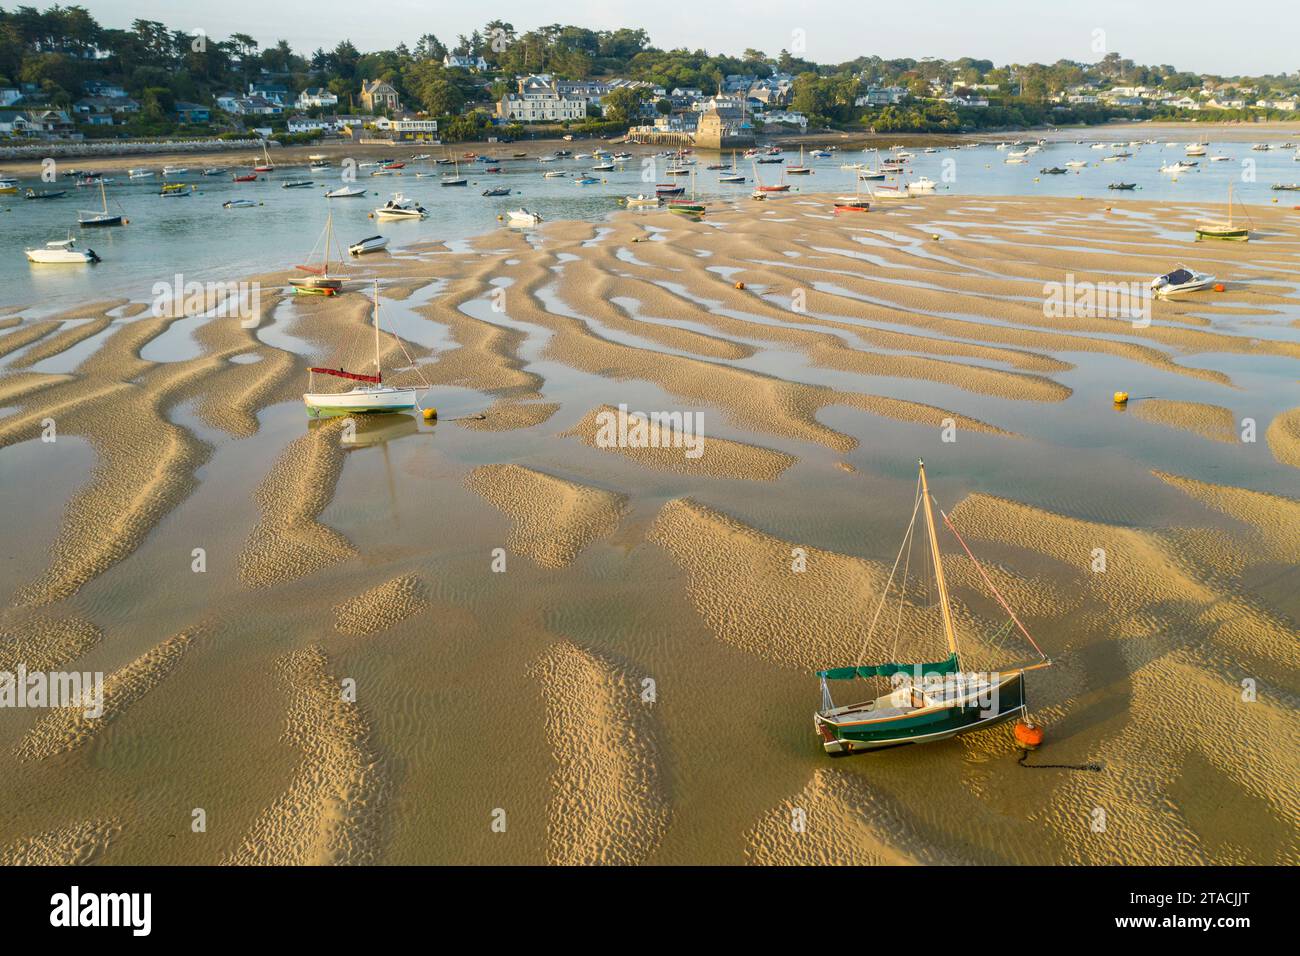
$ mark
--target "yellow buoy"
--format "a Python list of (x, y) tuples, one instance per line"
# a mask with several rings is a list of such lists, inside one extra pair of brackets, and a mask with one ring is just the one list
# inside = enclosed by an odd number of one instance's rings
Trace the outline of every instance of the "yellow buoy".
[(1126, 405), (1129, 399), (1129, 394), (1125, 391), (1116, 391), (1113, 396), (1113, 400), (1115, 405)]
[(430, 421), (436, 420), (437, 416), (436, 408), (427, 408), (423, 410), (423, 420)]

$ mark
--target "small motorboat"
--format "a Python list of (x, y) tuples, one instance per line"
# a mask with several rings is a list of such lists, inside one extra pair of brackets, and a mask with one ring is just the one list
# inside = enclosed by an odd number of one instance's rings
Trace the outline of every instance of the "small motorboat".
[(427, 215), (427, 211), (414, 200), (406, 197), (401, 193), (396, 193), (385, 205), (374, 210), (376, 217), (382, 219), (422, 219)]
[(1287, 184), (1276, 183), (1271, 186), (1272, 191), (1300, 191), (1300, 184), (1295, 183)]
[(509, 226), (524, 227), (528, 227), (535, 226), (544, 220), (540, 215), (521, 207), (520, 209), (507, 212), (507, 222)]
[(483, 191), (482, 196), (485, 197), (497, 197), (510, 195), (512, 191), (509, 187), (493, 187)]
[(906, 188), (909, 195), (913, 196), (918, 195), (927, 195), (935, 192), (937, 185), (934, 181), (922, 175), (918, 180), (908, 183)]
[(50, 200), (60, 198), (67, 195), (67, 190), (35, 190), (29, 187), (24, 197), (29, 200)]
[(222, 167), (211, 167), (209, 168), (205, 168), (202, 173), (203, 176), (215, 176), (223, 174), (226, 170)]
[(1086, 161), (1078, 160), (1066, 161), (1066, 167), (1075, 169), (1080, 168), (1084, 168), (1088, 165)]
[(294, 181), (289, 181), (282, 184), (282, 188), (286, 189), (311, 187), (315, 183), (311, 180), (298, 180)]
[(661, 199), (657, 196), (647, 196), (643, 194), (638, 195), (625, 197), (624, 204), (627, 208), (645, 208), (658, 207)]
[(158, 196), (165, 197), (172, 196), (176, 197), (189, 195), (187, 188), (184, 184), (174, 183), (164, 183), (161, 188)]
[(222, 207), (226, 209), (245, 208), (251, 208), (260, 205), (256, 202), (248, 199), (233, 199), (222, 202)]
[(241, 175), (236, 175), (232, 177), (232, 181), (237, 183), (244, 182), (255, 182), (259, 177), (254, 173), (249, 174)]
[(101, 262), (100, 257), (91, 249), (80, 250), (75, 248), (76, 241), (73, 237), (64, 240), (48, 242), (43, 248), (25, 250), (26, 257), (30, 262), (45, 264), (91, 264)]
[(545, 178), (563, 178), (568, 174), (563, 171), (557, 170), (555, 171), (548, 171), (543, 174)]
[(1048, 167), (1040, 169), (1040, 175), (1061, 175), (1066, 174), (1067, 170), (1061, 167)]
[(354, 257), (369, 253), (380, 251), (386, 248), (388, 241), (387, 237), (376, 235), (357, 241), (348, 247), (349, 253)]
[(5, 178), (0, 178), (0, 194), (16, 194), (18, 190), (18, 184), (16, 180)]
[(869, 211), (870, 207), (869, 199), (859, 196), (844, 196), (835, 198), (833, 209), (836, 214), (845, 213), (865, 213)]
[(1157, 277), (1151, 281), (1150, 288), (1155, 295), (1162, 297), (1199, 290), (1212, 286), (1216, 278), (1211, 274), (1197, 272), (1181, 266), (1169, 273)]
[(177, 176), (187, 174), (189, 171), (188, 167), (179, 166), (165, 165), (162, 172), (164, 176)]
[(574, 180), (575, 184), (582, 186), (598, 184), (602, 181), (597, 178), (588, 176), (584, 176)]
[(366, 196), (366, 189), (359, 187), (342, 186), (324, 193), (326, 199), (343, 198), (354, 198)]
[(132, 180), (151, 178), (155, 175), (153, 171), (145, 168), (133, 168), (128, 170), (128, 178)]
[(592, 166), (592, 172), (603, 172), (612, 171), (616, 168), (612, 162), (610, 163), (603, 163)]
[(1107, 188), (1111, 190), (1132, 190), (1136, 189), (1137, 185), (1136, 183), (1130, 183), (1118, 182), (1109, 184), (1108, 184)]

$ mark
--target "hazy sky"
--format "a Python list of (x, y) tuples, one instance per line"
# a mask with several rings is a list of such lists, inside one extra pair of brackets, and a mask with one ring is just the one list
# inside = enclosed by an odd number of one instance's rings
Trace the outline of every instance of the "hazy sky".
[(104, 26), (125, 27), (135, 18), (156, 19), (174, 29), (201, 30), (217, 38), (244, 31), (265, 45), (286, 38), (302, 54), (350, 38), (361, 51), (390, 48), (431, 31), (447, 44), (496, 17), (512, 24), (520, 31), (556, 21), (596, 29), (644, 27), (656, 46), (738, 53), (751, 46), (772, 55), (797, 43), (795, 31), (803, 31), (807, 58), (820, 62), (840, 62), (864, 55), (956, 58), (963, 55), (991, 59), (997, 64), (1065, 59), (1093, 62), (1110, 50), (1141, 63), (1169, 63), (1186, 70), (1228, 75), (1291, 72), (1300, 68), (1295, 0), (1185, 0), (1179, 3), (1157, 3), (1152, 0), (910, 0), (904, 3), (870, 4), (861, 0), (707, 0), (702, 4), (641, 0), (569, 0), (561, 4), (500, 0), (488, 3), (388, 0), (372, 3), (342, 0), (80, 0)]

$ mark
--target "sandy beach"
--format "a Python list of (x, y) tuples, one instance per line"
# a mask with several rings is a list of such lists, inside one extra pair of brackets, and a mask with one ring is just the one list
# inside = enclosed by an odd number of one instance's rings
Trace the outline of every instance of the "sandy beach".
[[(7, 495), (0, 555), (0, 667), (104, 673), (104, 716), (89, 720), (78, 709), (0, 709), (0, 863), (1300, 864), (1297, 727), (1300, 524), (1300, 214), (1289, 205), (1249, 206), (1250, 243), (1193, 242), (1194, 220), (1220, 211), (1188, 202), (937, 195), (836, 217), (828, 194), (714, 202), (701, 222), (659, 209), (405, 246), (351, 263), (343, 295), (294, 298), (282, 273), (232, 277), (261, 283), (259, 313), (202, 319), (152, 314), (148, 290), (47, 315), (33, 301), (0, 313), (0, 466)], [(912, 510), (917, 458), (925, 458), (931, 491), (1056, 666), (1026, 676), (1029, 710), (1047, 739), (1024, 767), (1006, 724), (932, 745), (832, 760), (813, 732), (818, 669), (894, 659), (890, 639), (866, 634)], [(310, 367), (374, 369), (370, 291), (378, 280), (384, 326), (378, 347), (386, 384), (430, 386), (417, 413), (310, 421), (301, 401)], [(1149, 321), (1044, 308), (1053, 284), (1146, 283), (1178, 265), (1213, 273), (1223, 289), (1150, 303)], [(994, 669), (1017, 661), (975, 567), (950, 536), (940, 542), (969, 666)], [(911, 595), (898, 629), (916, 661), (943, 653), (919, 595)], [(601, 428), (622, 407), (643, 422), (645, 445), (610, 447)]]

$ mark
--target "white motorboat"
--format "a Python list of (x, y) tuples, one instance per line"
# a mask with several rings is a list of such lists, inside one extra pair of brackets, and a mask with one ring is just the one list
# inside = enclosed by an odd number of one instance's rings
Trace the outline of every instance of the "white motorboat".
[(361, 197), (366, 195), (366, 189), (359, 187), (342, 186), (325, 193), (325, 198), (329, 199), (340, 198), (352, 198)]
[(935, 192), (937, 185), (934, 181), (922, 175), (918, 180), (908, 183), (906, 186), (907, 193), (911, 196), (931, 194)]
[(163, 167), (163, 173), (164, 177), (171, 176), (176, 176), (185, 174), (189, 171), (188, 167), (167, 165)]
[(566, 172), (559, 170), (554, 171), (548, 171), (544, 173), (544, 178), (561, 178), (567, 176)]
[(1180, 293), (1200, 290), (1212, 286), (1216, 278), (1211, 274), (1197, 272), (1184, 267), (1180, 267), (1168, 273), (1157, 277), (1149, 284), (1151, 289), (1158, 297), (1165, 297)]
[(1065, 163), (1066, 168), (1084, 168), (1088, 165), (1086, 161), (1078, 160), (1072, 160)]
[(627, 208), (638, 208), (657, 207), (661, 204), (658, 196), (647, 196), (643, 194), (625, 197), (624, 203)]
[(386, 248), (388, 241), (387, 237), (376, 235), (357, 241), (348, 247), (349, 253), (354, 257), (369, 253), (380, 251)]
[[(324, 414), (333, 416), (357, 413), (377, 413), (401, 411), (415, 407), (417, 390), (413, 388), (398, 388), (384, 385), (380, 360), (380, 337), (378, 283), (376, 279), (373, 309), (375, 371), (373, 375), (348, 372), (341, 368), (333, 369), (318, 367), (309, 367), (309, 391), (303, 394), (303, 401), (312, 417)], [(342, 378), (360, 383), (349, 391), (336, 393), (314, 391), (314, 377), (316, 373)]]
[(129, 179), (134, 180), (151, 178), (155, 175), (153, 171), (149, 169), (139, 168), (128, 169)]
[(427, 211), (414, 200), (407, 197), (401, 193), (395, 193), (391, 199), (387, 201), (385, 205), (374, 210), (376, 217), (380, 219), (422, 219), (427, 215)]
[(1232, 157), (1224, 155), (1216, 155), (1209, 158), (1209, 162), (1219, 162), (1230, 161)]
[(1204, 156), (1207, 152), (1207, 144), (1203, 142), (1188, 145), (1185, 150), (1185, 155), (1190, 156)]
[(260, 204), (252, 200), (246, 199), (233, 199), (222, 202), (222, 207), (226, 209), (245, 208), (250, 208), (255, 207)]
[(509, 226), (529, 227), (538, 225), (543, 220), (541, 216), (522, 207), (517, 210), (512, 210), (507, 213), (507, 222)]
[(73, 237), (64, 240), (48, 242), (43, 248), (25, 250), (29, 262), (47, 264), (91, 264), (101, 262), (100, 257), (91, 249), (80, 250), (75, 247), (76, 241)]

